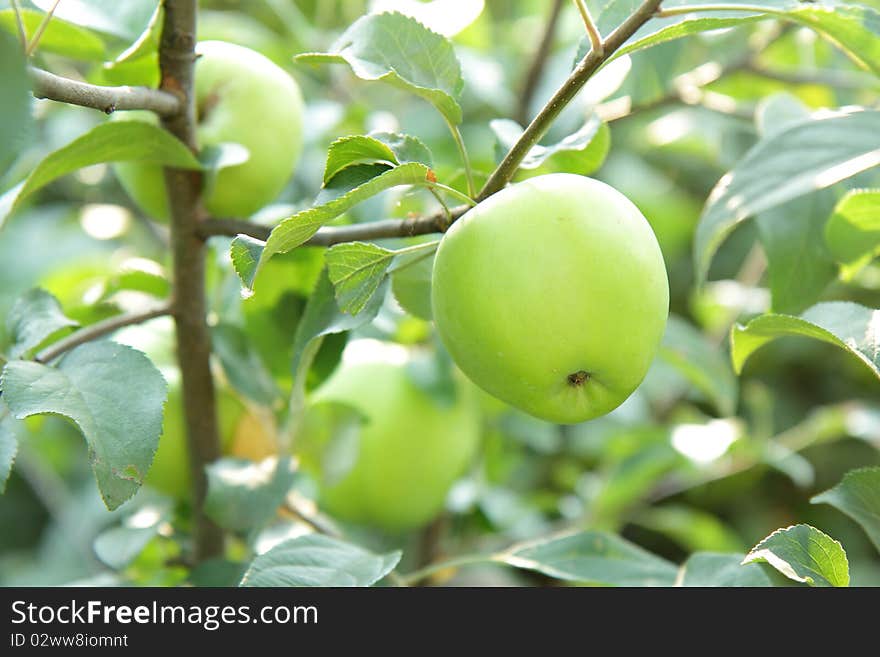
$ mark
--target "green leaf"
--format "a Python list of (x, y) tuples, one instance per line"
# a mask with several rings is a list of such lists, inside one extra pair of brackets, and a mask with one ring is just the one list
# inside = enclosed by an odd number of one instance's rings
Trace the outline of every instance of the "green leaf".
[(862, 111), (818, 116), (762, 139), (718, 184), (710, 197), (697, 228), (694, 247), (695, 265), (699, 282), (705, 280), (711, 260), (716, 250), (737, 225), (752, 216), (819, 189), (823, 189), (863, 171), (880, 164), (880, 111)]
[[(122, 3), (118, 0), (62, 0), (55, 9), (53, 21), (56, 17), (77, 25), (114, 36), (132, 43), (148, 29), (154, 15), (158, 11), (160, 0), (126, 0)], [(55, 4), (55, 0), (30, 0), (38, 7), (46, 11), (50, 10)]]
[[(593, 113), (587, 119), (581, 128), (554, 144), (548, 146), (534, 145), (524, 159), (519, 168), (526, 170), (536, 169), (545, 165), (574, 173), (588, 175), (599, 168), (607, 155), (610, 144), (610, 133), (606, 125)], [(490, 126), (495, 134), (500, 149), (506, 153), (517, 141), (524, 130), (517, 122), (506, 119), (498, 119), (490, 122)]]
[(394, 166), (409, 162), (421, 163), (429, 167), (433, 165), (430, 151), (420, 140), (412, 136), (394, 133), (373, 133), (369, 135), (360, 135), (343, 137), (332, 143), (329, 147), (323, 182), (326, 186), (341, 170), (355, 165), (370, 164), (382, 164)]
[(324, 172), (323, 183), (328, 184), (341, 170), (354, 165), (380, 163), (395, 167), (398, 163), (396, 156), (390, 147), (377, 139), (363, 135), (341, 137), (330, 145)]
[(240, 459), (224, 458), (207, 466), (208, 490), (205, 506), (206, 512), (219, 526), (234, 531), (245, 531), (262, 528), (273, 517), (293, 485), (296, 477), (295, 467), (289, 457), (267, 459), (260, 463)]
[(731, 347), (734, 369), (739, 374), (748, 358), (758, 349), (774, 339), (789, 336), (804, 336), (832, 344), (850, 353), (869, 368), (874, 375), (880, 378), (880, 351), (877, 346), (880, 337), (874, 333), (879, 325), (877, 316), (880, 311), (849, 302), (825, 302), (813, 306), (800, 316), (773, 314), (759, 315), (744, 326), (739, 324), (733, 327), (731, 333)]
[[(18, 440), (15, 421), (7, 415), (4, 417), (0, 418), (0, 495), (5, 491), (6, 484), (16, 457), (18, 446)], [(3, 415), (5, 415), (5, 410), (3, 410)]]
[(257, 275), (265, 262), (274, 255), (287, 252), (301, 245), (314, 235), (320, 227), (334, 219), (355, 205), (383, 191), (399, 185), (413, 185), (426, 184), (431, 170), (419, 163), (408, 163), (384, 171), (324, 204), (302, 211), (287, 218), (274, 228), (265, 243), (241, 235), (233, 240), (231, 253), (234, 266), (246, 288), (252, 289)]
[(168, 515), (168, 509), (162, 505), (146, 505), (126, 517), (120, 525), (106, 530), (97, 536), (93, 544), (93, 548), (97, 557), (105, 564), (116, 570), (121, 570), (130, 564), (158, 534), (163, 523), (167, 521)]
[(880, 190), (876, 189), (851, 190), (838, 202), (825, 226), (825, 241), (832, 255), (838, 262), (851, 265), (864, 257), (875, 253), (880, 245)]
[(404, 268), (394, 271), (391, 276), (392, 291), (396, 300), (405, 311), (419, 318), (430, 321), (432, 317), (431, 296), (431, 285), (434, 257), (434, 253), (432, 255)]
[[(37, 52), (46, 52), (86, 61), (102, 61), (105, 56), (105, 45), (103, 40), (93, 33), (54, 17), (49, 23), (40, 39)], [(22, 7), (21, 16), (29, 41), (34, 35), (46, 15), (42, 12)], [(17, 41), (18, 30), (14, 9), (3, 7), (0, 11), (0, 30), (16, 36)], [(8, 2), (0, 1), (0, 6), (4, 5), (8, 7)]]
[(687, 378), (692, 385), (706, 396), (723, 416), (734, 415), (738, 396), (738, 387), (737, 380), (726, 357), (698, 330), (684, 320), (674, 315), (670, 315), (658, 356), (671, 365)]
[(27, 74), (26, 63), (19, 41), (9, 34), (0, 32), (0, 78), (3, 82), (3, 101), (0, 105), (0, 181), (27, 143), (32, 122), (31, 113), (31, 99), (30, 82)]
[(756, 545), (743, 560), (742, 564), (759, 563), (767, 563), (790, 579), (814, 586), (845, 587), (849, 585), (849, 566), (845, 551), (838, 542), (812, 526), (800, 524), (775, 531)]
[(371, 243), (354, 242), (337, 245), (327, 250), (325, 256), (329, 277), (334, 286), (337, 301), (342, 312), (357, 315), (365, 306), (375, 293), (384, 279), (385, 275), (395, 256), (395, 251), (388, 250)]
[(240, 328), (231, 324), (221, 323), (212, 327), (211, 331), (213, 351), (218, 357), (227, 379), (234, 388), (250, 400), (272, 409), (281, 398), (279, 389), (251, 340)]
[(7, 332), (13, 341), (8, 355), (16, 360), (37, 347), (53, 334), (65, 328), (78, 326), (77, 322), (65, 316), (56, 298), (48, 292), (39, 288), (33, 288), (17, 299), (7, 316), (6, 321)]
[[(708, 31), (735, 27), (770, 17), (777, 17), (809, 27), (844, 51), (856, 64), (876, 74), (880, 72), (880, 13), (870, 7), (847, 5), (836, 2), (802, 2), (798, 0), (775, 0), (719, 2), (714, 5), (700, 0), (679, 0), (663, 4), (664, 9), (694, 6), (694, 12), (653, 20), (637, 32), (633, 39), (613, 55), (612, 59), (668, 41)], [(636, 9), (631, 0), (612, 0), (597, 13), (600, 30), (608, 33)], [(583, 42), (578, 52), (581, 57), (589, 50)], [(736, 4), (744, 5), (742, 9), (733, 9)]]
[(369, 587), (390, 573), (400, 560), (401, 552), (397, 551), (379, 555), (354, 545), (322, 535), (312, 534), (286, 541), (254, 559), (241, 581), (240, 586), (256, 587), (260, 586), (323, 587)]
[(880, 551), (880, 467), (870, 467), (850, 471), (844, 477), (842, 481), (832, 488), (812, 498), (811, 502), (815, 504), (822, 503), (831, 505), (852, 518), (861, 525), (878, 551)]
[(596, 531), (584, 531), (578, 533), (553, 537), (517, 546), (495, 557), (494, 560), (516, 567), (534, 571), (562, 580), (619, 586), (670, 586), (675, 582), (677, 573), (676, 565), (643, 550), (637, 546), (614, 535)]
[(383, 13), (364, 16), (349, 27), (328, 53), (308, 53), (299, 55), (295, 58), (298, 62), (315, 64), (330, 63), (347, 63), (358, 78), (369, 81), (380, 80), (428, 100), (451, 124), (460, 124), (462, 117), (461, 109), (457, 101), (463, 88), (460, 66), (451, 42), (444, 37), (428, 29), (416, 20), (398, 13)]
[(800, 99), (786, 92), (781, 92), (770, 96), (760, 102), (755, 112), (755, 121), (759, 134), (763, 137), (771, 136), (798, 123), (809, 120), (810, 116), (810, 110)]
[(384, 287), (380, 286), (380, 293), (374, 294), (365, 308), (356, 316), (342, 312), (335, 298), (333, 285), (325, 267), (311, 296), (298, 326), (294, 343), (292, 368), (297, 378), (303, 385), (305, 374), (320, 345), (320, 339), (325, 336), (351, 330), (370, 322), (378, 313), (384, 298)]
[(100, 163), (122, 161), (138, 161), (186, 169), (200, 169), (201, 165), (186, 146), (161, 127), (140, 121), (115, 121), (101, 124), (69, 144), (53, 152), (40, 162), (23, 183), (13, 188), (0, 197), (0, 228), (8, 216), (17, 210), (26, 198), (41, 188), (60, 177), (84, 167)]
[(846, 5), (839, 3), (830, 3), (826, 6), (811, 5), (801, 2), (784, 14), (777, 14), (811, 28), (843, 50), (855, 63), (877, 75), (880, 75), (880, 19), (880, 12), (872, 8), (859, 5)]
[(152, 462), (162, 428), (163, 407), (167, 394), (167, 386), (161, 374), (144, 354), (129, 347), (108, 341), (102, 341), (82, 345), (64, 355), (55, 368), (33, 362), (13, 361), (5, 366), (2, 376), (3, 397), (16, 418), (20, 419), (39, 414), (58, 414), (70, 418), (81, 430), (89, 447), (90, 459), (102, 497), (109, 510), (115, 509), (132, 496), (141, 485)]
[(760, 214), (756, 219), (760, 240), (768, 260), (768, 273), (773, 311), (791, 314), (798, 313), (817, 302), (828, 285), (836, 278), (837, 270), (825, 244), (824, 230), (828, 215), (834, 201), (831, 191), (821, 191), (794, 200)]
[(429, 148), (419, 139), (411, 135), (400, 133), (377, 131), (367, 136), (386, 145), (395, 154), (397, 164), (420, 163), (430, 168), (433, 166), (433, 157)]
[(739, 554), (727, 554), (707, 552), (699, 552), (691, 555), (683, 565), (678, 585), (684, 587), (770, 587), (774, 584), (761, 566), (756, 563), (743, 564), (745, 555)]

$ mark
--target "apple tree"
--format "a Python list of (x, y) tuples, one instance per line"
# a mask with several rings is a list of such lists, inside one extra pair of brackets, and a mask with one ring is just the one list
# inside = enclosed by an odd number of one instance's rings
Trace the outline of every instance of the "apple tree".
[(0, 528), (0, 585), (83, 584), (302, 586), (566, 584), (634, 586), (836, 586), (880, 584), (880, 366), (877, 331), (880, 302), (880, 4), (875, 0), (610, 0), (265, 0), (249, 3), (185, 0), (0, 0), (0, 312)]

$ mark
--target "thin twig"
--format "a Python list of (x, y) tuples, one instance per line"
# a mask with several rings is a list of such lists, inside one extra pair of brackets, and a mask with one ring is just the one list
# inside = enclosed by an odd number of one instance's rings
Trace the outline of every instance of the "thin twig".
[(542, 37), (525, 78), (522, 90), (520, 94), (516, 116), (517, 120), (521, 125), (529, 120), (529, 108), (542, 75), (551, 50), (562, 8), (566, 0), (554, 0)]
[(55, 2), (43, 18), (34, 35), (30, 42), (26, 47), (25, 54), (28, 57), (32, 55), (38, 45), (41, 38), (44, 32), (52, 18), (61, 0), (55, 0)]
[(22, 47), (23, 52), (27, 53), (28, 49), (28, 39), (21, 12), (18, 2), (18, 0), (12, 0), (12, 6), (16, 21), (17, 28)]
[(464, 555), (444, 561), (434, 563), (407, 574), (401, 576), (402, 583), (407, 586), (411, 586), (420, 582), (437, 573), (447, 569), (456, 568), (469, 565), (484, 564), (493, 562), (493, 555), (479, 554), (474, 554), (470, 555)]
[(604, 48), (601, 35), (597, 26), (590, 13), (588, 8), (583, 0), (573, 0), (582, 17), (592, 49), (602, 55)]
[(601, 51), (592, 50), (582, 59), (573, 72), (529, 125), (489, 178), (477, 198), (479, 202), (500, 190), (511, 181), (522, 161), (531, 149), (543, 136), (553, 122), (606, 60), (628, 40), (637, 30), (654, 16), (663, 0), (645, 0), (606, 40)]
[[(463, 215), (470, 207), (458, 206), (450, 210), (448, 216), (445, 210), (419, 217), (404, 219), (393, 219), (343, 226), (323, 227), (304, 244), (307, 246), (319, 246), (324, 247), (346, 242), (379, 239), (407, 237), (445, 232), (449, 225)], [(232, 237), (241, 234), (265, 241), (272, 231), (272, 227), (235, 219), (209, 219), (200, 225), (200, 236), (204, 239), (214, 236), (223, 236)]]
[(447, 124), (461, 157), (468, 189), (468, 194), (471, 199), (476, 195), (476, 190), (474, 182), (472, 168), (466, 146), (458, 126), (448, 121)]
[(33, 86), (33, 95), (37, 98), (44, 98), (99, 110), (108, 114), (118, 110), (150, 110), (162, 116), (169, 116), (179, 113), (181, 106), (180, 99), (172, 93), (146, 87), (116, 86), (100, 86), (66, 78), (35, 67), (30, 67), (29, 71)]
[(137, 313), (122, 314), (114, 316), (83, 328), (56, 342), (40, 352), (34, 359), (40, 363), (49, 363), (65, 353), (81, 345), (98, 339), (123, 327), (139, 324), (155, 318), (171, 314), (172, 310), (168, 304)]

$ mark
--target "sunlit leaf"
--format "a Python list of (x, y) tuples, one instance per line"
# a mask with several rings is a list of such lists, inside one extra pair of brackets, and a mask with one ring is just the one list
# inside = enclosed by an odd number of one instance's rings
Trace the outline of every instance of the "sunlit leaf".
[(284, 542), (254, 559), (241, 581), (241, 586), (257, 587), (268, 586), (310, 587), (317, 586), (363, 587), (372, 585), (384, 577), (396, 566), (402, 554), (398, 551), (378, 555), (355, 545), (325, 536), (316, 534), (304, 536)]
[(880, 164), (880, 112), (863, 111), (816, 116), (813, 120), (798, 123), (759, 142), (718, 184), (710, 197), (697, 228), (694, 246), (694, 257), (699, 281), (705, 280), (712, 257), (725, 238), (744, 220), (806, 194), (825, 188)]
[[(101, 61), (105, 56), (105, 43), (99, 36), (88, 30), (56, 18), (49, 22), (39, 41), (37, 52), (53, 53), (75, 59), (90, 61)], [(45, 16), (43, 12), (23, 7), (20, 10), (25, 30), (29, 40), (34, 37)], [(18, 35), (17, 24), (14, 10), (10, 8), (8, 2), (0, 0), (0, 31), (4, 31), (11, 35)]]
[(431, 102), (450, 123), (457, 124), (461, 122), (461, 109), (457, 101), (463, 86), (460, 65), (449, 40), (431, 31), (414, 19), (398, 13), (367, 14), (349, 27), (328, 53), (309, 53), (298, 55), (296, 61), (309, 64), (332, 63), (347, 63), (357, 77), (366, 80), (380, 80), (415, 94)]
[(512, 548), (494, 559), (515, 567), (534, 571), (562, 580), (621, 586), (669, 586), (675, 582), (677, 571), (675, 565), (640, 548), (614, 535), (593, 531), (586, 531), (544, 539)]
[(26, 65), (20, 42), (11, 35), (0, 31), (0, 78), (3, 82), (3, 101), (0, 105), (0, 182), (8, 167), (26, 145), (31, 127), (31, 101), (30, 82), (27, 74)]
[(840, 543), (813, 527), (805, 524), (801, 524), (778, 530), (757, 544), (742, 561), (743, 564), (766, 562), (790, 579), (814, 586), (824, 586), (845, 587), (849, 585), (849, 567), (847, 557)]
[(800, 336), (813, 338), (836, 346), (848, 352), (869, 368), (874, 375), (880, 378), (880, 335), (877, 331), (880, 324), (877, 317), (880, 311), (849, 302), (824, 302), (814, 306), (800, 316), (773, 314), (760, 315), (746, 324), (734, 326), (731, 332), (731, 341), (733, 365), (737, 373), (741, 372), (745, 362), (756, 350), (775, 339), (788, 336)]
[(880, 467), (870, 467), (850, 471), (846, 474), (841, 482), (832, 488), (812, 498), (810, 502), (829, 504), (851, 517), (862, 526), (877, 549), (880, 551)]
[(851, 264), (868, 255), (875, 253), (880, 245), (880, 190), (873, 189), (851, 190), (836, 205), (825, 226), (825, 240), (834, 258), (840, 263)]
[(13, 188), (0, 197), (0, 228), (8, 216), (17, 210), (26, 198), (54, 180), (84, 167), (96, 164), (121, 161), (137, 161), (186, 169), (201, 169), (201, 164), (185, 145), (159, 126), (140, 121), (115, 121), (101, 124), (69, 144), (53, 152), (40, 162), (23, 183)]

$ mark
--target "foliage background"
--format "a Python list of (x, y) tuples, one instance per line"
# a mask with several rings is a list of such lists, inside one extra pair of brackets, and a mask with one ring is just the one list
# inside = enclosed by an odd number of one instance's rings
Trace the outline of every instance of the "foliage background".
[[(450, 493), (446, 512), (425, 531), (390, 537), (366, 528), (346, 527), (347, 536), (378, 553), (402, 548), (404, 572), (449, 555), (492, 552), (569, 527), (612, 532), (676, 564), (702, 551), (744, 553), (777, 528), (807, 522), (845, 545), (853, 585), (880, 585), (880, 558), (862, 528), (839, 511), (809, 499), (835, 485), (852, 468), (880, 465), (880, 412), (876, 375), (843, 350), (804, 338), (786, 338), (760, 350), (736, 377), (727, 351), (729, 326), (770, 310), (797, 315), (820, 301), (853, 301), (871, 308), (880, 306), (880, 268), (870, 258), (848, 268), (836, 262), (825, 240), (825, 225), (836, 203), (849, 189), (877, 187), (874, 169), (767, 211), (738, 228), (716, 253), (706, 285), (698, 286), (692, 256), (696, 228), (710, 192), (756, 143), (788, 117), (852, 105), (876, 108), (880, 83), (832, 44), (804, 28), (767, 20), (660, 44), (606, 68), (562, 115), (542, 143), (554, 143), (579, 129), (594, 108), (608, 119), (627, 97), (638, 111), (603, 124), (587, 151), (549, 161), (539, 170), (582, 170), (618, 188), (640, 207), (658, 235), (670, 275), (672, 319), (660, 358), (639, 390), (623, 407), (604, 418), (573, 427), (556, 427), (486, 401), (481, 455)], [(223, 582), (221, 571), (192, 571), (178, 560), (188, 511), (146, 488), (119, 510), (109, 513), (100, 500), (79, 431), (59, 416), (30, 419), (0, 505), (0, 585), (86, 582), (152, 584)], [(107, 166), (99, 163), (53, 182), (6, 222), (0, 242), (0, 317), (27, 290), (38, 285), (57, 296), (66, 315), (86, 325), (167, 290), (166, 234), (134, 209)], [(316, 67), (292, 63), (294, 53), (323, 50), (373, 3), (358, 0), (225, 2), (201, 2), (200, 38), (221, 38), (261, 51), (293, 74), (307, 99), (307, 148), (294, 178), (277, 203), (257, 218), (270, 223), (310, 204), (321, 185), (327, 147), (339, 136), (387, 129), (416, 135), (431, 148), (438, 180), (462, 188), (459, 158), (444, 121), (425, 102), (397, 89), (357, 81), (346, 67)], [(526, 110), (520, 107), (524, 77), (545, 28), (549, 2), (488, 0), (482, 12), (452, 37), (464, 76), (462, 132), (478, 177), (494, 169), (500, 150), (491, 120), (533, 115), (570, 72), (584, 28), (570, 2), (564, 6), (545, 71)], [(229, 239), (212, 239), (210, 302), (213, 320), (233, 327), (253, 342), (258, 360), (248, 384), (266, 372), (282, 390), (290, 384), (289, 360), (295, 329), (322, 266), (322, 249), (304, 248), (277, 260), (279, 275), (254, 311), (245, 307), (228, 257)], [(108, 66), (139, 34), (137, 16), (112, 34), (93, 28), (94, 42), (65, 33), (47, 34), (35, 60), (47, 70), (106, 84), (156, 84), (150, 62), (137, 59)], [(8, 189), (46, 156), (107, 119), (96, 111), (38, 100), (26, 139), (0, 186)], [(314, 386), (334, 368), (346, 340), (374, 338), (438, 350), (431, 322), (404, 312), (389, 295), (375, 322), (326, 341), (309, 379)], [(362, 222), (433, 210), (431, 195), (396, 188), (356, 206), (337, 222)], [(436, 582), (466, 585), (532, 585), (550, 582), (545, 575), (485, 563), (441, 572)], [(304, 529), (294, 518), (280, 518), (258, 536), (242, 537), (230, 547), (230, 559), (245, 561), (251, 547)], [(105, 548), (123, 519), (145, 506), (161, 513), (151, 532), (117, 535), (123, 547)], [(122, 338), (143, 347), (168, 328), (159, 320)], [(694, 86), (693, 70), (708, 66), (732, 68), (714, 83)], [(9, 5), (0, 0), (0, 25), (14, 34)], [(295, 486), (305, 498), (315, 491), (305, 476)], [(261, 401), (238, 390), (233, 393), (254, 408)], [(442, 17), (461, 18), (466, 8)]]

